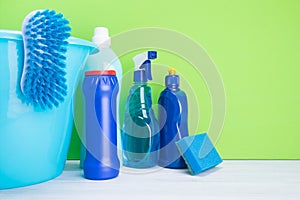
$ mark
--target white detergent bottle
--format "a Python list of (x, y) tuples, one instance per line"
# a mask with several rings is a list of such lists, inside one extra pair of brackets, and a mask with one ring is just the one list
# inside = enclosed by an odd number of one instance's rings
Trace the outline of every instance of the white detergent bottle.
[[(119, 103), (121, 91), (122, 75), (122, 68), (121, 63), (114, 51), (110, 48), (111, 44), (111, 38), (109, 37), (109, 33), (108, 28), (104, 27), (96, 27), (94, 30), (94, 35), (92, 39), (93, 43), (97, 45), (99, 52), (95, 54), (89, 56), (87, 60), (84, 68), (84, 72), (94, 70), (115, 70), (119, 85), (119, 91), (117, 97), (117, 114), (116, 118), (117, 128), (117, 137), (118, 155), (121, 162), (122, 158), (121, 145), (119, 118)], [(81, 145), (80, 158), (80, 165), (83, 169), (83, 164), (85, 157), (85, 145)], [(84, 142), (85, 138), (83, 133), (82, 138), (82, 142)]]

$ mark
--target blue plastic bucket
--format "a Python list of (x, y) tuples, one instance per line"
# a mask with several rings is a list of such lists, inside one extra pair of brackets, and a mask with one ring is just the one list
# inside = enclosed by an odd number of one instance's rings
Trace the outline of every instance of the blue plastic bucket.
[(33, 107), (23, 103), (19, 97), (20, 91), (20, 80), (23, 67), (24, 57), (23, 42), (21, 32), (15, 31), (0, 30), (0, 189), (12, 188), (30, 185), (46, 181), (54, 178), (61, 174), (66, 160), (71, 136), (73, 121), (73, 95), (76, 89), (78, 82), (80, 73), (89, 54), (97, 48), (93, 43), (77, 38), (70, 38), (68, 47), (66, 65), (68, 91), (64, 102), (57, 108), (41, 112), (34, 111)]

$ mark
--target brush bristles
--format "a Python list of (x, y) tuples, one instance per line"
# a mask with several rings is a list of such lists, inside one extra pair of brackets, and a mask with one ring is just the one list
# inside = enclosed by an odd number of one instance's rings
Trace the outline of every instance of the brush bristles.
[(21, 88), (26, 102), (42, 109), (53, 108), (53, 105), (57, 107), (64, 101), (64, 98), (67, 94), (67, 87), (65, 75), (67, 45), (68, 45), (67, 39), (69, 38), (71, 29), (69, 26), (69, 21), (64, 18), (62, 14), (58, 14), (53, 10), (46, 10), (42, 11), (37, 11), (32, 15), (24, 20), (23, 25), (23, 34), (25, 50), (25, 58)]

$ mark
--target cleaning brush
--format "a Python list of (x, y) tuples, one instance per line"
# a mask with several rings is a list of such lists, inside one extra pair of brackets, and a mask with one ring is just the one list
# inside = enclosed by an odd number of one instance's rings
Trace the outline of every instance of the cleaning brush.
[(24, 45), (24, 65), (21, 80), (21, 90), (24, 96), (25, 103), (30, 104), (37, 108), (46, 109), (52, 109), (54, 104), (57, 108), (64, 100), (64, 98), (67, 94), (66, 73), (65, 69), (66, 65), (65, 61), (66, 59), (67, 46), (68, 44), (67, 40), (70, 36), (71, 29), (69, 26), (69, 21), (63, 17), (63, 15), (52, 10), (36, 10), (27, 15), (23, 22), (22, 30)]

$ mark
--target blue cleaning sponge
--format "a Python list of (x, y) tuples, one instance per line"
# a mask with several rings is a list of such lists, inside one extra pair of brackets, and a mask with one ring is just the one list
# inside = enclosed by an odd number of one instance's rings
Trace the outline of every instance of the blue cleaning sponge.
[(199, 135), (185, 137), (177, 142), (176, 143), (176, 144), (190, 171), (192, 175), (195, 175), (200, 173), (206, 170), (216, 166), (222, 162), (222, 160), (220, 156), (211, 141), (206, 133), (202, 133), (204, 134), (197, 134)]

